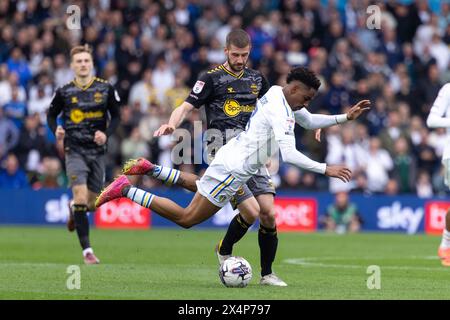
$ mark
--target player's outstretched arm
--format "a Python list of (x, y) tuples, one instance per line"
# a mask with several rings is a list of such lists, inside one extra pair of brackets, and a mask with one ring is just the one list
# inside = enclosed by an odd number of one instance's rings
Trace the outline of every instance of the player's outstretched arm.
[[(370, 100), (360, 100), (356, 105), (352, 106), (346, 114), (330, 116), (326, 116), (324, 117), (330, 117), (327, 122), (332, 122), (332, 118), (334, 117), (335, 123), (328, 125), (325, 124), (324, 126), (314, 128), (312, 129), (316, 129), (315, 134), (315, 138), (319, 143), (321, 140), (321, 128), (332, 126), (332, 125), (344, 123), (350, 120), (354, 120), (358, 118), (361, 114), (369, 110), (370, 110)], [(325, 116), (319, 114), (311, 114), (310, 122), (316, 122), (320, 123), (320, 118)], [(297, 115), (295, 112), (296, 122), (298, 117), (300, 118), (301, 115)], [(316, 119), (311, 119), (314, 118)]]
[(178, 107), (173, 111), (167, 124), (163, 124), (159, 129), (154, 132), (154, 137), (158, 137), (160, 136), (172, 134), (176, 128), (178, 128), (181, 123), (183, 122), (187, 115), (191, 112), (194, 107), (193, 105), (185, 101)]
[(295, 148), (295, 139), (285, 139), (283, 140), (279, 140), (278, 142), (283, 160), (306, 170), (326, 175), (327, 176), (341, 179), (344, 182), (349, 182), (351, 178), (351, 171), (344, 166), (340, 165), (328, 165), (324, 163), (320, 163), (313, 160), (309, 158), (297, 150)]
[(317, 129), (329, 127), (335, 125), (344, 123), (350, 120), (354, 120), (358, 118), (362, 113), (370, 109), (370, 100), (362, 100), (350, 108), (348, 112), (344, 114), (334, 115), (313, 114), (309, 112), (306, 108), (302, 108), (302, 109), (295, 112), (294, 113), (296, 123), (306, 129)]

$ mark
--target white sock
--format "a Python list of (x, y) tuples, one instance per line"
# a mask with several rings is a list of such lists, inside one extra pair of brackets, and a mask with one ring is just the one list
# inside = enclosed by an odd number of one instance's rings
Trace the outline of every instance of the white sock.
[(149, 208), (152, 201), (154, 197), (154, 195), (141, 189), (135, 187), (131, 187), (128, 192), (126, 196), (126, 197), (130, 199), (134, 202), (144, 207)]
[(176, 184), (180, 175), (180, 171), (172, 168), (160, 166), (158, 164), (154, 169), (151, 174), (153, 177), (163, 181), (166, 185), (171, 185)]
[(89, 253), (93, 254), (93, 249), (90, 247), (83, 250), (83, 255), (84, 257)]
[(442, 239), (440, 247), (446, 248), (450, 248), (450, 232), (445, 229), (447, 228), (444, 228), (443, 232)]

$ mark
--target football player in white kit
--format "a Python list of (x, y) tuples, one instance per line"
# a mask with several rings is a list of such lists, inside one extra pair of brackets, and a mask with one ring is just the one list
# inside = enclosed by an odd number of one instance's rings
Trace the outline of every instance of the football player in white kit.
[[(450, 83), (446, 83), (440, 90), (437, 97), (434, 102), (430, 111), (430, 113), (427, 119), (427, 126), (430, 128), (440, 128), (442, 127), (447, 129), (447, 138), (443, 154), (442, 161), (445, 171), (445, 182), (446, 186), (450, 187)], [(442, 240), (438, 250), (438, 256), (441, 258), (442, 266), (450, 266), (450, 208), (447, 212), (445, 222), (445, 227), (443, 231)]]
[[(272, 86), (266, 94), (260, 99), (247, 125), (246, 130), (231, 140), (217, 152), (216, 156), (199, 181), (197, 176), (170, 168), (156, 166), (142, 158), (127, 170), (126, 174), (146, 174), (150, 172), (153, 176), (166, 182), (176, 183), (183, 179), (183, 187), (196, 192), (190, 204), (185, 209), (169, 199), (157, 196), (131, 185), (125, 175), (121, 175), (104, 190), (97, 199), (96, 206), (117, 198), (126, 197), (185, 228), (189, 228), (208, 219), (224, 206), (243, 184), (254, 174), (267, 163), (270, 157), (280, 150), (283, 160), (304, 169), (334, 177), (347, 183), (351, 178), (351, 171), (343, 165), (329, 165), (311, 160), (296, 149), (294, 133), (295, 117), (294, 112), (307, 106), (315, 95), (321, 83), (313, 73), (302, 66), (294, 69), (288, 74), (286, 87)], [(344, 122), (348, 119), (346, 114), (335, 116), (323, 116), (319, 121), (323, 128)], [(370, 101), (362, 100), (352, 108), (357, 116), (368, 109)], [(253, 205), (257, 205), (256, 199), (252, 197), (244, 201), (253, 201)]]

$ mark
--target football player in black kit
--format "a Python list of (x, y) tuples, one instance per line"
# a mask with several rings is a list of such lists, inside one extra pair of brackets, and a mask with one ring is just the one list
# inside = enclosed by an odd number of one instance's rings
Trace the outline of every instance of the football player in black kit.
[[(57, 89), (47, 114), (48, 124), (58, 141), (64, 142), (66, 172), (72, 187), (73, 201), (70, 206), (70, 213), (67, 226), (70, 232), (76, 230), (83, 251), (84, 263), (89, 264), (99, 264), (99, 259), (95, 256), (89, 240), (89, 224), (87, 212), (95, 210), (95, 200), (103, 186), (105, 178), (105, 162), (104, 157), (108, 137), (114, 132), (120, 122), (119, 107), (120, 98), (113, 86), (103, 79), (97, 78), (92, 75), (93, 65), (93, 59), (91, 49), (86, 45), (73, 47), (70, 53), (72, 70), (74, 71), (75, 77), (73, 81)], [(57, 125), (57, 118), (61, 113), (63, 125)]]
[[(193, 108), (199, 108), (204, 105), (207, 119), (207, 128), (220, 130), (224, 139), (223, 144), (245, 129), (247, 123), (256, 105), (256, 100), (264, 95), (270, 87), (269, 83), (260, 72), (246, 67), (251, 48), (251, 41), (249, 36), (244, 30), (238, 29), (232, 31), (227, 35), (225, 53), (228, 59), (225, 63), (201, 75), (186, 100), (177, 108), (173, 111), (168, 124), (164, 124), (155, 132), (154, 136), (170, 135), (178, 127)], [(264, 285), (284, 286), (288, 285), (272, 272), (272, 266), (276, 253), (278, 242), (275, 220), (274, 198), (275, 190), (268, 172), (264, 169), (249, 180), (243, 188), (238, 191), (233, 202), (240, 211), (232, 220), (224, 237), (217, 246), (216, 251), (220, 263), (231, 256), (233, 245), (241, 239), (259, 216), (260, 222), (258, 240), (260, 248), (261, 278), (260, 283)], [(257, 198), (258, 207), (247, 206), (243, 201), (253, 196)], [(214, 158), (214, 148), (209, 155)], [(178, 180), (173, 182), (182, 185), (182, 181)], [(230, 130), (234, 131), (230, 135)]]

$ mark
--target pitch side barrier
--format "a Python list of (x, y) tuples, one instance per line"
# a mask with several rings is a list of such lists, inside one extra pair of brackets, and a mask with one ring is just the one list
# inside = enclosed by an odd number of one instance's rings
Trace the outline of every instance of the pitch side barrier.
[[(445, 222), (445, 214), (450, 205), (450, 201), (443, 198), (435, 198), (423, 199), (413, 195), (390, 196), (380, 195), (367, 196), (359, 194), (350, 194), (350, 202), (355, 204), (363, 221), (362, 231), (369, 231), (396, 232), (410, 234), (421, 233), (440, 234)], [(66, 221), (68, 214), (68, 203), (72, 193), (67, 189), (35, 190), (27, 189), (0, 189), (0, 224), (55, 225), (63, 225)], [(307, 193), (288, 191), (279, 189), (275, 199), (276, 215), (279, 232), (314, 232), (322, 228), (319, 222), (329, 206), (334, 202), (334, 195), (327, 193)], [(163, 227), (171, 227), (178, 228), (178, 226), (126, 199), (120, 199), (106, 204), (97, 210), (95, 214), (90, 214), (89, 218), (92, 225), (98, 228), (133, 229), (145, 229)], [(212, 218), (193, 228), (225, 228), (236, 213), (227, 205)], [(162, 188), (151, 190), (155, 194), (174, 199), (180, 204), (185, 205), (191, 201), (192, 193), (179, 190)], [(257, 225), (253, 225), (252, 229), (256, 229)]]

